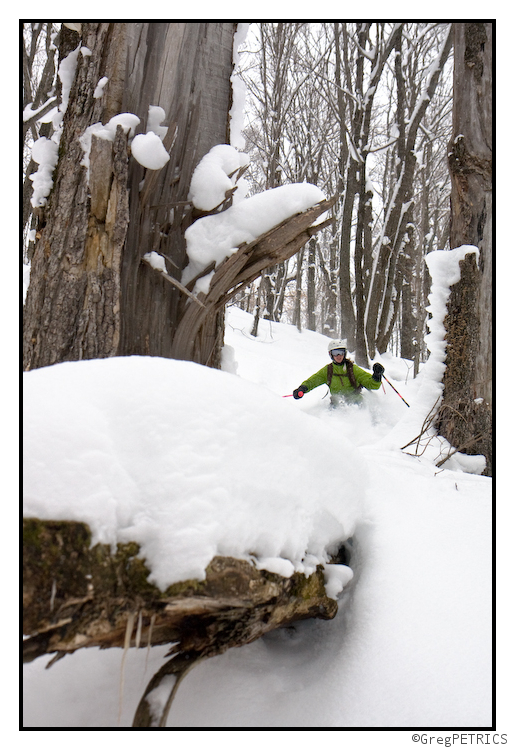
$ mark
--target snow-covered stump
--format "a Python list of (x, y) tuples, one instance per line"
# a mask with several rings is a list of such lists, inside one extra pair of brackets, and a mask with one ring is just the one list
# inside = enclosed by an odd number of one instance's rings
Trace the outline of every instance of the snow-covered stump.
[[(332, 619), (337, 613), (337, 601), (326, 594), (327, 572), (321, 564), (309, 577), (300, 572), (287, 577), (258, 568), (247, 560), (216, 556), (207, 567), (205, 580), (189, 580), (175, 583), (163, 591), (148, 581), (149, 571), (139, 554), (139, 545), (133, 542), (118, 544), (115, 550), (105, 544), (91, 545), (91, 533), (86, 523), (25, 518), (24, 523), (23, 628), (28, 636), (24, 642), (24, 661), (30, 661), (45, 654), (55, 654), (53, 661), (80, 648), (91, 647), (145, 648), (156, 645), (171, 644), (174, 663), (163, 667), (150, 683), (146, 694), (154, 690), (165, 676), (176, 672), (177, 684), (193, 663), (256, 640), (267, 632), (299, 620), (310, 618)], [(158, 719), (146, 700), (142, 698), (135, 726), (153, 726)]]

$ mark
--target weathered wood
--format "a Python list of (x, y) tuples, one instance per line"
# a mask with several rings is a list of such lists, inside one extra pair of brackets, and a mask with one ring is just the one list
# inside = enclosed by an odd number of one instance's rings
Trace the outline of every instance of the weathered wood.
[[(31, 280), (24, 310), (24, 368), (31, 369), (65, 361), (131, 354), (170, 355), (182, 293), (141, 261), (144, 255), (154, 249), (169, 259), (168, 275), (179, 278), (186, 261), (184, 231), (193, 219), (188, 193), (193, 170), (212, 146), (228, 142), (234, 23), (101, 23), (81, 23), (82, 44), (90, 49), (91, 55), (78, 55), (76, 75), (71, 89), (59, 146), (59, 160), (53, 176), (54, 186), (46, 206), (38, 210), (40, 223), (31, 266)], [(145, 132), (150, 104), (164, 108), (167, 131), (164, 142), (171, 159), (161, 170), (145, 170), (130, 154), (126, 136), (113, 144), (93, 138), (89, 176), (82, 162), (84, 155), (79, 139), (92, 123), (107, 123), (113, 116), (127, 111), (141, 118), (137, 132)], [(100, 99), (93, 96), (101, 77), (109, 78)], [(219, 315), (204, 326), (215, 335), (220, 325)], [(77, 48), (78, 34), (64, 29), (72, 37)]]
[[(109, 40), (109, 24), (95, 24), (95, 33), (89, 41), (92, 53), (90, 62), (79, 64), (67, 111), (63, 123), (59, 161), (54, 176), (54, 188), (41, 214), (38, 240), (32, 258), (31, 279), (24, 310), (24, 368), (29, 369), (68, 360), (94, 357), (105, 351), (111, 353), (115, 347), (119, 322), (113, 314), (113, 305), (119, 305), (116, 276), (119, 272), (119, 250), (112, 245), (113, 239), (106, 236), (105, 227), (98, 228), (94, 216), (91, 224), (86, 170), (79, 166), (84, 154), (78, 138), (93, 121), (100, 120), (102, 105), (92, 95), (100, 77), (101, 51)], [(115, 197), (121, 214), (125, 214), (126, 166), (126, 145), (118, 141), (117, 178), (120, 188)], [(97, 324), (98, 328), (94, 333), (92, 327)], [(104, 251), (109, 259), (104, 262)], [(111, 211), (117, 212), (118, 206)]]
[[(172, 357), (172, 343), (182, 308), (183, 294), (140, 261), (145, 254), (153, 250), (167, 258), (168, 273), (179, 280), (187, 261), (184, 233), (193, 220), (193, 207), (188, 198), (192, 174), (202, 157), (215, 145), (229, 142), (228, 115), (231, 105), (230, 77), (233, 67), (232, 47), (235, 23), (128, 23), (128, 57), (123, 109), (139, 115), (145, 128), (149, 104), (164, 108), (166, 118), (163, 124), (169, 128), (164, 144), (170, 154), (170, 162), (160, 171), (151, 171), (134, 162), (130, 164), (129, 181), (131, 201), (129, 226), (123, 260), (121, 287), (121, 305), (122, 325), (120, 354), (147, 354)], [(219, 321), (216, 316), (205, 328), (216, 338)]]
[(287, 219), (252, 242), (241, 246), (238, 251), (225, 260), (215, 271), (207, 294), (200, 293), (198, 297), (204, 305), (203, 311), (190, 302), (182, 316), (175, 335), (172, 350), (172, 356), (178, 359), (201, 361), (195, 347), (199, 332), (207, 319), (220, 309), (237, 290), (247, 285), (257, 278), (265, 269), (287, 259), (297, 252), (309, 239), (317, 229), (317, 226), (312, 226), (316, 219), (335, 204), (336, 196), (317, 204), (304, 212)]
[[(134, 717), (133, 728), (140, 728), (165, 727), (168, 714), (173, 700), (181, 682), (190, 671), (205, 658), (197, 654), (188, 653), (175, 655), (162, 666), (149, 682), (139, 703)], [(149, 699), (151, 693), (163, 684), (163, 680), (172, 677), (172, 681), (168, 680), (168, 686), (169, 696), (160, 714), (156, 712)]]

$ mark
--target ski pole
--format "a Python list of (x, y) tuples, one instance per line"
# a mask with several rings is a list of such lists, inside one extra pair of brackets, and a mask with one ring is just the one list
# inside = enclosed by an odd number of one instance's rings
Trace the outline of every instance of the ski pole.
[(410, 406), (407, 402), (396, 389), (384, 375), (384, 373), (382, 376), (390, 386), (399, 396), (408, 407), (410, 407)]
[(290, 394), (282, 396), (283, 398), (292, 397), (293, 397), (293, 394)]

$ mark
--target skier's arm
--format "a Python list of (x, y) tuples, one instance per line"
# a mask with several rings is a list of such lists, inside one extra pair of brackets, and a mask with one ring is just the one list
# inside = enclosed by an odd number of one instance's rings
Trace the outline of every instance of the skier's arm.
[(372, 374), (362, 369), (355, 364), (353, 367), (355, 377), (358, 384), (364, 387), (369, 390), (375, 390), (379, 389), (381, 384), (381, 380), (376, 380)]
[(319, 386), (327, 383), (327, 364), (319, 371), (303, 382), (299, 388), (294, 390), (293, 393), (294, 398), (300, 398), (307, 392)]

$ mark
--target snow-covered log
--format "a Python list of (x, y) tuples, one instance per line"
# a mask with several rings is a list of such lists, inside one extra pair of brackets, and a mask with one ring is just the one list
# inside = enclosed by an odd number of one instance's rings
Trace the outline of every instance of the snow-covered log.
[[(24, 580), (23, 584), (24, 632), (29, 635), (24, 642), (24, 661), (30, 661), (45, 654), (55, 654), (54, 660), (85, 647), (129, 647), (144, 648), (161, 644), (170, 644), (172, 657), (152, 680), (146, 692), (154, 690), (165, 676), (175, 673), (177, 684), (194, 663), (253, 641), (272, 630), (306, 618), (332, 619), (337, 611), (337, 601), (326, 595), (323, 566), (319, 566), (309, 577), (299, 572), (288, 578), (256, 567), (247, 560), (217, 556), (207, 566), (205, 580), (188, 580), (171, 585), (164, 592), (148, 581), (149, 571), (139, 553), (139, 546), (132, 542), (117, 545), (116, 551), (103, 544), (91, 545), (91, 533), (87, 524), (67, 521), (44, 521), (28, 517), (24, 522)], [(153, 726), (157, 720), (144, 697), (137, 712), (134, 726)]]

